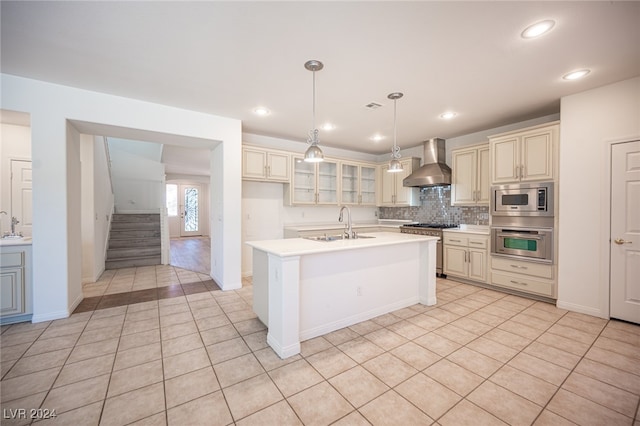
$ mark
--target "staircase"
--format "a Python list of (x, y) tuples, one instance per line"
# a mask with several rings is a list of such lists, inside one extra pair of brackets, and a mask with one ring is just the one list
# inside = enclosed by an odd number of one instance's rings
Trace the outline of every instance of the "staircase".
[(161, 239), (160, 214), (114, 214), (112, 220), (105, 269), (116, 269), (161, 264)]

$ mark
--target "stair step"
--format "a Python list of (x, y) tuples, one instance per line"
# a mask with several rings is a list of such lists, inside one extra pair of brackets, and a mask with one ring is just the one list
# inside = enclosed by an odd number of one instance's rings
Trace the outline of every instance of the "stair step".
[(160, 214), (113, 214), (112, 218), (112, 222), (138, 222), (145, 223), (147, 222), (160, 223)]
[(135, 237), (128, 238), (110, 238), (109, 243), (109, 249), (125, 248), (142, 247), (150, 247), (161, 246), (161, 239), (158, 237), (145, 238)]
[(160, 230), (160, 223), (158, 222), (112, 222), (111, 227), (112, 230)]
[(117, 260), (107, 260), (105, 263), (105, 269), (109, 270), (112, 269), (118, 269), (135, 267), (157, 265), (161, 264), (161, 258), (158, 254), (158, 256), (143, 256), (125, 259)]
[(125, 239), (148, 238), (160, 238), (161, 234), (160, 230), (111, 230), (110, 235), (110, 239)]
[(145, 256), (153, 256), (161, 254), (161, 250), (160, 245), (156, 247), (147, 247), (125, 248), (116, 248), (107, 250), (107, 260), (112, 260)]

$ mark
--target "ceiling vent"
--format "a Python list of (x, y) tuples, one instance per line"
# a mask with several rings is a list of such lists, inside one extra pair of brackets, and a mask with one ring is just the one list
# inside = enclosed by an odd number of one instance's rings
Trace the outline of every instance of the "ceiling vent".
[(378, 108), (382, 107), (382, 105), (374, 102), (372, 102), (365, 105), (365, 108), (372, 110), (378, 109)]

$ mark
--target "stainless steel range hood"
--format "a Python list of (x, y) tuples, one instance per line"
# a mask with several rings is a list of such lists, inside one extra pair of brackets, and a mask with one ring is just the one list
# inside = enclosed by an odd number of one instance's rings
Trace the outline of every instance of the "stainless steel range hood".
[(403, 186), (408, 187), (420, 187), (443, 186), (451, 184), (451, 170), (445, 161), (445, 139), (433, 138), (424, 142), (423, 165), (403, 180)]

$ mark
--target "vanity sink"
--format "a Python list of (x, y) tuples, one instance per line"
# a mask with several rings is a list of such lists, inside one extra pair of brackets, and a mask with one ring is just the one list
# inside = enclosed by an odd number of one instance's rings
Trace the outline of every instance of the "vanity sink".
[(13, 240), (24, 239), (24, 236), (18, 235), (6, 235), (1, 237), (3, 238), (1, 239)]

